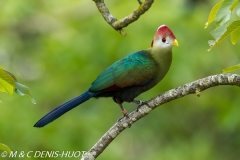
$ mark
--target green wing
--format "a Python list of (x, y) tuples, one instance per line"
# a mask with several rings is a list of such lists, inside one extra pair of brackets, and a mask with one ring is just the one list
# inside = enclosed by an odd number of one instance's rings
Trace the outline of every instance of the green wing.
[(118, 61), (113, 64), (100, 74), (97, 78), (92, 84), (92, 85), (89, 90), (92, 91), (111, 90), (115, 89), (119, 89), (132, 86), (141, 85), (147, 84), (157, 76), (157, 65), (150, 55), (145, 51), (140, 51), (135, 53), (131, 54), (124, 58)]

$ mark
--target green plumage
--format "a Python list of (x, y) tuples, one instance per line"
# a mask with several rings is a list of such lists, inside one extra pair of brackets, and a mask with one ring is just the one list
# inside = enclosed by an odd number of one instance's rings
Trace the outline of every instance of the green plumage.
[(150, 49), (144, 50), (137, 52), (133, 53), (122, 59), (118, 61), (113, 64), (100, 74), (89, 89), (89, 91), (94, 92), (104, 91), (95, 97), (112, 97), (116, 96), (118, 98), (122, 101), (126, 101), (130, 102), (137, 96), (143, 92), (147, 91), (158, 83), (166, 74), (169, 69), (172, 60), (172, 56), (171, 52), (162, 52), (159, 50), (155, 50), (151, 48)]
[(147, 51), (141, 51), (129, 55), (126, 57), (116, 62), (101, 73), (93, 83), (89, 90), (94, 92), (104, 90), (114, 85), (118, 86), (120, 88), (128, 87), (130, 86), (141, 85), (156, 77), (158, 73), (157, 68), (158, 70), (158, 65), (157, 63)]
[(124, 116), (128, 115), (126, 111), (121, 104), (124, 102), (139, 102), (133, 99), (140, 94), (150, 89), (160, 82), (169, 70), (172, 60), (172, 46), (178, 46), (178, 43), (175, 37), (171, 31), (166, 25), (163, 25), (158, 28), (151, 45), (151, 48), (133, 53), (122, 59), (116, 62), (109, 67), (100, 74), (87, 91), (80, 95), (62, 104), (47, 114), (37, 122), (34, 126), (37, 127), (42, 127), (51, 122), (70, 110), (82, 103), (83, 103), (92, 97), (112, 97), (113, 99), (120, 107)]

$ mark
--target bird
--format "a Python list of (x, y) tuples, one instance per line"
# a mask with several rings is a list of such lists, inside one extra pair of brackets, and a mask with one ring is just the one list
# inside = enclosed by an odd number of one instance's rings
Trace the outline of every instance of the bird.
[(149, 90), (160, 82), (164, 78), (168, 71), (171, 65), (172, 61), (172, 46), (178, 46), (178, 42), (175, 36), (168, 26), (162, 24), (157, 30), (153, 38), (150, 48), (132, 53), (114, 63), (102, 72), (92, 83), (89, 89), (83, 93), (76, 97), (62, 104), (56, 108), (51, 111), (39, 120), (34, 126), (39, 128), (43, 127), (61, 116), (67, 112), (72, 109), (93, 97), (97, 98), (102, 97), (112, 97), (114, 101), (119, 105), (123, 115), (123, 117), (128, 117), (128, 113), (123, 106), (123, 102), (132, 102), (137, 104), (141, 107), (142, 101), (134, 99), (142, 93)]

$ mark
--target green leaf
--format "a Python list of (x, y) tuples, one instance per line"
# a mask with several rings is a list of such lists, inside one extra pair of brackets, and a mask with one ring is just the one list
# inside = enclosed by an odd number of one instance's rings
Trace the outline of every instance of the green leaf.
[(215, 20), (216, 16), (217, 13), (224, 0), (223, 0), (219, 2), (212, 8), (212, 10), (210, 12), (208, 19), (208, 20), (205, 25), (205, 28), (207, 28), (209, 24)]
[(7, 146), (4, 144), (0, 143), (0, 150), (6, 151), (10, 154), (11, 153), (11, 149)]
[(233, 45), (235, 45), (237, 41), (240, 37), (240, 25), (238, 26), (236, 26), (236, 28), (231, 34), (231, 40)]
[(240, 3), (238, 3), (236, 7), (236, 12), (238, 17), (240, 17)]
[(208, 43), (211, 48), (207, 51), (209, 51), (222, 41), (224, 39), (223, 36), (227, 31), (227, 28), (230, 24), (230, 22), (228, 22), (223, 25), (216, 28), (212, 31), (210, 33), (213, 37), (215, 40), (209, 40)]
[(224, 74), (225, 73), (232, 72), (232, 71), (239, 70), (240, 68), (240, 64), (237, 64), (239, 65), (231, 66), (222, 70)]
[(20, 82), (15, 81), (16, 85), (16, 87), (15, 92), (21, 96), (26, 96), (30, 98), (33, 104), (36, 104), (36, 102), (33, 97), (30, 90), (27, 86), (24, 85), (19, 83)]
[(18, 82), (15, 76), (11, 73), (3, 69), (4, 68), (0, 66), (0, 91), (9, 93), (10, 94), (14, 93), (12, 92), (14, 91), (21, 96), (26, 96), (30, 98), (32, 102), (32, 103), (36, 104), (36, 101), (34, 100), (30, 90), (28, 87)]
[(218, 12), (217, 12), (215, 21), (217, 26), (223, 25), (223, 24), (229, 20), (231, 16), (231, 12), (233, 8), (237, 5), (238, 1), (239, 0), (224, 0), (222, 4), (218, 10)]
[(239, 32), (240, 20), (237, 21), (232, 22), (228, 22), (224, 24), (225, 25), (220, 26), (217, 28), (210, 32), (213, 37), (214, 37), (215, 41), (216, 42), (210, 41), (209, 40), (209, 45), (212, 47), (207, 51), (209, 51), (217, 45), (224, 39), (229, 35), (232, 34), (232, 41), (234, 45), (239, 37)]
[(15, 84), (14, 80), (12, 76), (7, 73), (9, 72), (6, 72), (0, 65), (0, 91), (3, 92), (9, 93), (11, 95), (13, 92), (15, 88)]
[(238, 4), (239, 0), (235, 0), (235, 1), (230, 8), (231, 12)]

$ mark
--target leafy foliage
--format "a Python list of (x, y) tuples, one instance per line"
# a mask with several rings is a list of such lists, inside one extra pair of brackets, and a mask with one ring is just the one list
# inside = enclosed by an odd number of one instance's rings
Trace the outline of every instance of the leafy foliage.
[(226, 68), (222, 70), (224, 74), (225, 73), (232, 72), (232, 71), (239, 70), (240, 68), (240, 64)]
[(0, 143), (0, 150), (7, 151), (10, 155), (11, 151), (11, 150), (7, 145)]
[[(209, 15), (208, 22), (206, 22), (205, 27), (206, 28), (207, 28), (209, 24), (215, 21), (215, 23), (217, 28), (210, 32), (213, 37), (216, 40), (209, 40), (208, 42), (210, 46), (209, 52), (212, 49), (225, 39), (226, 37), (231, 36), (231, 41), (233, 45), (235, 45), (240, 37), (240, 19), (239, 21), (240, 13), (240, 5), (239, 0), (222, 0), (216, 4), (212, 9)], [(240, 65), (234, 65), (236, 66), (231, 66), (227, 68), (223, 69), (223, 73), (231, 72), (240, 69)], [(236, 14), (238, 18), (232, 18), (231, 20), (232, 14), (232, 12)], [(237, 10), (234, 12), (232, 11)]]
[[(223, 0), (219, 2), (212, 8), (212, 9), (209, 15), (208, 21), (206, 22), (205, 27), (205, 28), (209, 27), (207, 26), (214, 21), (217, 28), (212, 31), (211, 30), (211, 34), (215, 40), (210, 40), (209, 43), (210, 47), (209, 51), (219, 44), (220, 42), (228, 36), (231, 35), (231, 38), (232, 44), (236, 44), (237, 41), (240, 37), (240, 20), (237, 20), (233, 18), (231, 20), (232, 14), (232, 13), (236, 13), (237, 17), (238, 16), (240, 15), (240, 9), (239, 0)], [(236, 12), (233, 12), (235, 8)]]
[(19, 83), (16, 78), (13, 74), (5, 70), (4, 69), (4, 68), (0, 66), (0, 90), (1, 92), (5, 92), (11, 95), (12, 93), (13, 95), (13, 91), (21, 96), (26, 96), (30, 98), (33, 104), (34, 103), (35, 105), (36, 101), (33, 98), (30, 89), (26, 86), (24, 85)]
[(16, 87), (13, 77), (0, 66), (0, 90), (1, 92), (5, 92), (11, 94), (12, 94), (14, 90)]

